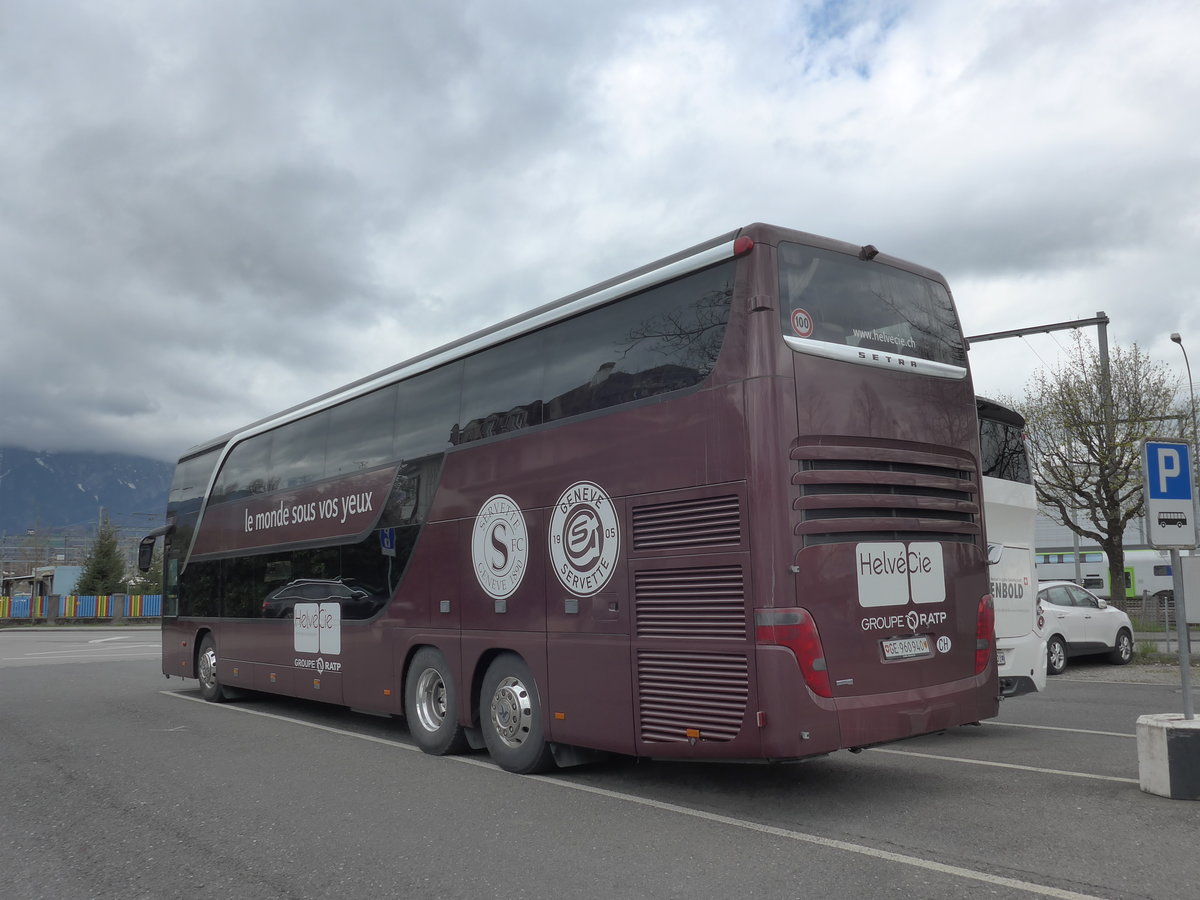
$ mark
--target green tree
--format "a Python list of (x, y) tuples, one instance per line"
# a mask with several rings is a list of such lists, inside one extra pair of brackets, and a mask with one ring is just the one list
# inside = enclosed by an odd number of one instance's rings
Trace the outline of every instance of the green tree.
[(1016, 404), (1025, 417), (1034, 452), (1037, 499), (1053, 519), (1083, 537), (1093, 540), (1108, 554), (1111, 595), (1122, 596), (1119, 586), (1124, 584), (1124, 533), (1128, 524), (1143, 513), (1143, 475), (1141, 465), (1141, 442), (1149, 436), (1181, 437), (1187, 419), (1177, 401), (1180, 380), (1134, 344), (1131, 348), (1112, 347), (1109, 369), (1110, 393), (1106, 393), (1099, 350), (1077, 331), (1065, 361), (1054, 370), (1038, 370), (1026, 386), (1024, 403)]
[(161, 546), (155, 546), (150, 567), (146, 572), (135, 571), (126, 577), (125, 582), (127, 593), (145, 595), (161, 594), (163, 590), (163, 558)]
[(76, 588), (78, 595), (105, 595), (122, 592), (125, 578), (125, 565), (120, 553), (116, 531), (106, 519), (100, 526), (95, 540), (85, 560), (83, 570)]

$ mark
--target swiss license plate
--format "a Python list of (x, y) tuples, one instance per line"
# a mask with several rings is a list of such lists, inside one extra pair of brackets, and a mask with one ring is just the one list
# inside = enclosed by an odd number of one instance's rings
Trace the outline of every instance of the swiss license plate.
[(906, 638), (885, 640), (881, 642), (885, 659), (889, 660), (910, 658), (931, 655), (929, 638), (925, 635)]
[(1005, 650), (999, 649), (996, 651), (997, 659), (997, 664), (1001, 666), (1005, 665), (1006, 659), (1005, 654)]

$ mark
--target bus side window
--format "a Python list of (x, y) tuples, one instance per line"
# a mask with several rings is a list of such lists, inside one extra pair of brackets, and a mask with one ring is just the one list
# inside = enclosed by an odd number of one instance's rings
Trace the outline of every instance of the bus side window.
[(399, 383), (395, 417), (394, 459), (407, 460), (443, 453), (452, 447), (457, 432), (461, 402), (463, 363), (458, 361), (422, 374)]
[(397, 390), (393, 385), (356, 398), (330, 410), (327, 476), (343, 475), (374, 468), (392, 459)]
[(541, 424), (545, 357), (545, 331), (536, 333), (493, 347), (466, 359), (460, 417), (460, 442), (465, 443)]

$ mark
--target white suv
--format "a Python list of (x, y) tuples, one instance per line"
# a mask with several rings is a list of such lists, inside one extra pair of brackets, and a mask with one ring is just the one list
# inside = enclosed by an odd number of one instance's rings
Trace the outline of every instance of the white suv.
[(1070, 581), (1046, 581), (1039, 584), (1038, 599), (1045, 617), (1045, 633), (1047, 637), (1047, 672), (1055, 676), (1065, 670), (1068, 657), (1104, 653), (1114, 665), (1125, 665), (1131, 661), (1133, 654), (1133, 628), (1126, 613)]

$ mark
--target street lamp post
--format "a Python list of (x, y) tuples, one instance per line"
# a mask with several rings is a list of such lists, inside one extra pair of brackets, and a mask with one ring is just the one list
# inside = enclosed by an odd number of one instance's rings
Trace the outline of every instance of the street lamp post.
[[(1176, 332), (1170, 335), (1171, 341), (1179, 345), (1184, 356), (1189, 386), (1191, 417), (1191, 431), (1193, 460), (1197, 459), (1196, 454), (1200, 453), (1200, 449), (1197, 445), (1197, 411), (1196, 400), (1189, 359), (1180, 334)], [(1196, 480), (1193, 480), (1193, 491), (1195, 499), (1194, 508), (1194, 513), (1200, 513), (1200, 494), (1196, 490)], [(1200, 469), (1200, 460), (1197, 460), (1197, 469)]]
[[(1182, 563), (1179, 550), (1172, 550), (1172, 562), (1174, 589), (1176, 600), (1176, 621), (1179, 638), (1181, 677), (1183, 692), (1184, 719), (1190, 720), (1194, 718), (1190, 688), (1190, 636), (1186, 608), (1187, 599), (1182, 576)], [(1194, 459), (1198, 451), (1197, 444), (1197, 420), (1195, 392), (1187, 353), (1180, 334), (1178, 332), (1170, 334), (1170, 339), (1179, 345), (1184, 356), (1189, 385), (1189, 393), (1191, 409), (1192, 433), (1191, 452)], [(1193, 517), (1200, 508), (1200, 494), (1198, 494), (1196, 479), (1192, 479)], [(1191, 554), (1195, 556), (1196, 552), (1194, 545)]]

